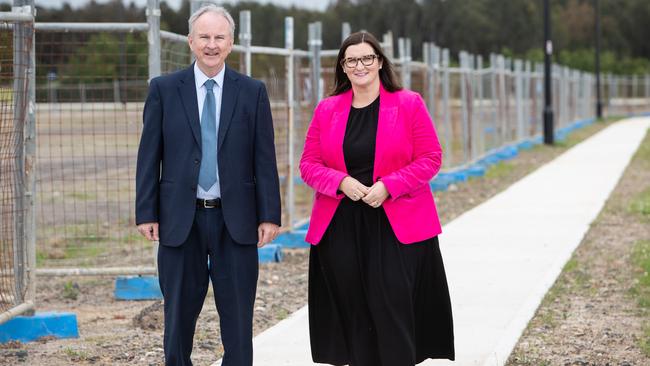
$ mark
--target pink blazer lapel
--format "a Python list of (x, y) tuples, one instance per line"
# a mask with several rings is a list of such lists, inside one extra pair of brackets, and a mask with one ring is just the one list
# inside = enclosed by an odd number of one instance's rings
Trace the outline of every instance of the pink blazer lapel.
[(391, 93), (385, 90), (382, 84), (380, 87), (380, 107), (377, 132), (375, 152), (374, 171), (374, 180), (378, 179), (377, 178), (378, 167), (381, 166), (382, 160), (386, 158), (385, 153), (389, 144), (394, 140), (393, 131), (397, 122), (398, 112), (398, 102), (397, 93)]
[(335, 165), (334, 168), (347, 173), (347, 167), (346, 169), (343, 148), (343, 143), (348, 119), (352, 101), (352, 89), (338, 96), (340, 97), (334, 108), (334, 111), (331, 118), (331, 135), (330, 145), (333, 150), (334, 157), (333, 161)]

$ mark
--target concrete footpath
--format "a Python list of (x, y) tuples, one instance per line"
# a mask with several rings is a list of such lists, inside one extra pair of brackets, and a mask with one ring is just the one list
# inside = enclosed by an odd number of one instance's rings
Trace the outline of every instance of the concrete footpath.
[[(630, 118), (614, 124), (578, 145), (479, 206), (465, 213), (444, 227), (440, 241), (449, 283), (454, 314), (457, 362), (427, 360), (419, 365), (503, 365), (539, 304), (586, 233), (620, 178), (650, 126), (650, 118)], [(315, 366), (310, 357), (307, 311), (305, 306), (285, 320), (256, 337), (254, 343), (256, 366)]]

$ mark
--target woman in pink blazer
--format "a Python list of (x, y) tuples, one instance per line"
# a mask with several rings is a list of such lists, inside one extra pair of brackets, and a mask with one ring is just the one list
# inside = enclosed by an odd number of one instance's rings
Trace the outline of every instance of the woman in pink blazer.
[(402, 89), (396, 80), (391, 63), (385, 56), (377, 40), (370, 33), (360, 32), (351, 35), (343, 42), (337, 58), (334, 92), (317, 106), (307, 134), (300, 167), (303, 180), (315, 190), (315, 200), (306, 240), (311, 244), (309, 282), (309, 313), (312, 356), (314, 362), (356, 366), (410, 366), (429, 358), (454, 359), (452, 316), (448, 289), (437, 237), (441, 230), (433, 197), (428, 184), (440, 169), (442, 153), (434, 127), (423, 100), (417, 93)]

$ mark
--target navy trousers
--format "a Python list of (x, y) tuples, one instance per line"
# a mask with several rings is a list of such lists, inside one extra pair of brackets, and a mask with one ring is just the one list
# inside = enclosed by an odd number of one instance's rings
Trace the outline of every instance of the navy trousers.
[(256, 245), (241, 245), (233, 241), (225, 226), (221, 208), (197, 208), (192, 228), (186, 241), (180, 247), (167, 247), (161, 244), (158, 253), (159, 280), (164, 299), (164, 349), (166, 366), (191, 366), (191, 354), (196, 323), (204, 302), (210, 280), (212, 281), (216, 306), (220, 319), (221, 336), (224, 349), (223, 366), (251, 366), (253, 354), (252, 345), (252, 322), (258, 272), (258, 258)]

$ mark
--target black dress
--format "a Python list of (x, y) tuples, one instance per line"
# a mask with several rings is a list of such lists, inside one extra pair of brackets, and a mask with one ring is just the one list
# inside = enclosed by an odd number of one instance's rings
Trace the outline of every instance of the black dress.
[[(420, 242), (406, 245), (399, 243), (382, 208), (372, 208), (361, 200), (354, 202), (346, 197), (341, 202), (320, 243), (311, 247), (309, 277), (309, 319), (312, 356), (313, 362), (357, 366), (411, 366), (428, 358), (441, 358), (454, 359), (453, 329), (450, 299), (437, 237)], [(343, 148), (348, 174), (367, 186), (372, 185), (374, 159), (379, 107), (379, 97), (366, 108), (351, 108), (345, 134)]]

